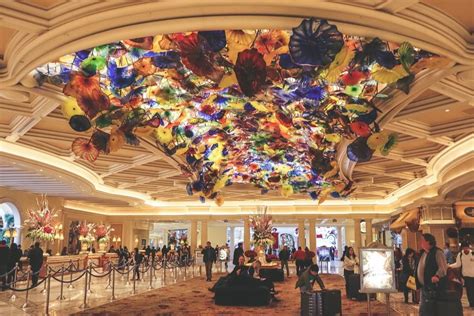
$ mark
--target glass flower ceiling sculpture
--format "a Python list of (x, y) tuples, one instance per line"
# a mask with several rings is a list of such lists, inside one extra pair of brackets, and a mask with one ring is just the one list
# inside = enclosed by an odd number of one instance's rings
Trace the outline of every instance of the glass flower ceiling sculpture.
[(295, 193), (307, 193), (321, 203), (327, 196), (346, 198), (353, 190), (352, 182), (341, 179), (335, 156), (337, 145), (345, 138), (353, 140), (346, 150), (348, 158), (356, 162), (369, 161), (376, 150), (385, 156), (397, 142), (396, 134), (381, 131), (376, 122), (378, 111), (374, 104), (374, 99), (388, 97), (379, 92), (389, 84), (407, 93), (416, 73), (423, 69), (442, 63), (442, 58), (414, 48), (407, 42), (398, 45), (380, 40), (344, 35), (325, 20), (305, 19), (294, 30), (236, 30), (177, 33), (125, 40), (80, 51), (38, 68), (35, 76), (39, 83), (47, 82), (61, 86), (69, 99), (62, 107), (72, 129), (87, 134), (74, 140), (72, 150), (78, 156), (93, 163), (99, 155), (117, 151), (125, 144), (139, 145), (141, 137), (154, 135), (157, 147), (177, 162), (185, 175), (191, 179), (186, 191), (191, 195), (197, 193), (202, 202), (206, 198), (215, 199), (218, 206), (223, 203), (222, 189), (233, 183), (252, 183), (264, 193), (278, 188), (285, 197)]

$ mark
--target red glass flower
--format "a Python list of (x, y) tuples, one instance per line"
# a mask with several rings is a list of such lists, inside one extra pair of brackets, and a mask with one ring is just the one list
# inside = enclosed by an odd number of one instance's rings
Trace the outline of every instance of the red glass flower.
[(248, 96), (253, 96), (261, 89), (265, 82), (267, 73), (266, 68), (266, 64), (264, 60), (262, 55), (255, 49), (248, 49), (239, 53), (234, 69), (239, 85), (243, 93)]

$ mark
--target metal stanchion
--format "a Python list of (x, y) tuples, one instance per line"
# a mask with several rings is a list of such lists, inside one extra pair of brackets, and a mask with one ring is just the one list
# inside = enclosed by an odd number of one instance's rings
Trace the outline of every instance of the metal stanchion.
[(150, 280), (148, 289), (150, 290), (153, 289), (152, 283), (153, 281), (153, 271), (154, 273), (153, 264), (150, 268), (149, 266), (150, 272)]
[(45, 311), (45, 315), (49, 316), (49, 309), (50, 297), (50, 293), (51, 273), (51, 268), (47, 276), (47, 281), (44, 283), (47, 283), (46, 301)]
[(111, 262), (109, 262), (108, 267), (109, 272), (108, 279), (108, 283), (105, 289), (107, 289), (111, 288), (111, 279), (112, 275), (111, 270), (112, 268), (113, 270)]
[(80, 308), (85, 309), (89, 307), (87, 303), (87, 299), (88, 285), (88, 271), (86, 270), (84, 274), (85, 276), (84, 289), (84, 293), (83, 304), (80, 305)]
[(68, 269), (70, 269), (70, 282), (67, 287), (68, 288), (74, 288), (74, 286), (72, 282), (73, 278), (73, 271), (72, 267), (74, 266), (72, 262), (72, 260), (70, 260), (70, 264)]
[(88, 293), (93, 293), (92, 289), (91, 288), (92, 272), (92, 263), (90, 263), (89, 266), (89, 273), (88, 288)]
[[(18, 263), (15, 264), (15, 268), (14, 275), (12, 285), (13, 285), (12, 288), (16, 288), (17, 276), (18, 271), (19, 267), (18, 268)], [(10, 296), (10, 300), (13, 301), (17, 300), (16, 299), (16, 296), (15, 291), (12, 291), (12, 295)]]
[(163, 282), (165, 282), (166, 278), (166, 256), (163, 260), (163, 267), (162, 265), (163, 271)]
[(127, 263), (127, 271), (126, 280), (127, 278), (126, 286), (129, 286), (130, 285), (130, 281), (129, 277), (130, 267), (129, 263)]
[(26, 289), (27, 287), (25, 298), (25, 302), (22, 306), (22, 309), (24, 309), (28, 307), (29, 306), (28, 302), (29, 296), (30, 278), (31, 272), (31, 266), (28, 266), (27, 275), (27, 280)]
[(116, 268), (112, 267), (112, 292), (111, 301), (114, 301), (116, 299), (115, 294), (115, 269)]
[[(40, 292), (41, 294), (45, 294), (47, 290), (46, 287), (46, 282), (44, 282), (44, 286), (42, 290)], [(49, 266), (47, 266), (46, 269), (47, 272), (49, 270)], [(38, 276), (39, 278), (39, 273), (40, 269), (38, 272)]]
[(193, 258), (192, 265), (192, 275), (194, 279), (195, 276), (195, 263)]
[[(131, 293), (134, 294), (136, 294), (136, 278), (137, 280), (135, 269), (135, 265), (134, 267), (133, 279), (133, 289)], [(138, 268), (139, 270), (139, 265)]]
[(61, 282), (60, 287), (60, 295), (55, 299), (60, 300), (64, 300), (65, 298), (63, 294), (64, 282), (64, 273), (65, 271), (64, 264), (61, 269), (61, 279), (60, 284)]

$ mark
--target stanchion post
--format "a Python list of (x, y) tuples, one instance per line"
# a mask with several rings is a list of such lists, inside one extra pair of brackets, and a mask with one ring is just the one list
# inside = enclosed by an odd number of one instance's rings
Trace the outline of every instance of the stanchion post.
[(88, 273), (87, 268), (84, 273), (85, 277), (84, 287), (84, 291), (83, 304), (80, 305), (80, 308), (85, 309), (89, 307), (87, 303), (87, 299), (88, 285)]
[(112, 267), (112, 292), (111, 301), (114, 301), (116, 299), (115, 294), (115, 269), (116, 268)]
[(127, 271), (126, 280), (127, 278), (126, 286), (129, 286), (130, 284), (129, 274), (130, 270), (130, 265), (131, 264), (127, 263)]
[(108, 279), (108, 283), (105, 289), (107, 289), (111, 288), (111, 279), (112, 275), (111, 274), (113, 273), (111, 273), (113, 269), (112, 267), (112, 263), (110, 262), (109, 261), (108, 268), (109, 272)]
[[(134, 294), (136, 294), (136, 278), (137, 280), (135, 269), (135, 264), (134, 266), (134, 271), (132, 281), (133, 279), (133, 289), (131, 293)], [(139, 270), (139, 265), (138, 268)]]
[(46, 301), (45, 311), (45, 315), (48, 316), (49, 314), (50, 295), (51, 287), (50, 289), (51, 277), (51, 270), (50, 268), (48, 275), (47, 274), (47, 279), (45, 283), (47, 283)]
[[(47, 285), (45, 281), (44, 284), (43, 288), (40, 292), (41, 294), (45, 294), (47, 290), (46, 287)], [(46, 271), (50, 270), (50, 268), (48, 265), (46, 268)], [(40, 269), (38, 272), (38, 276), (39, 278), (39, 273)]]
[(60, 290), (60, 294), (57, 298), (57, 300), (64, 300), (65, 298), (63, 294), (64, 282), (64, 274), (66, 270), (63, 265), (61, 269), (61, 273)]
[(72, 260), (70, 260), (69, 270), (70, 274), (70, 283), (68, 284), (68, 288), (74, 288), (74, 286), (72, 282), (73, 278), (73, 268), (71, 267), (74, 267)]
[(30, 282), (31, 270), (31, 266), (29, 265), (27, 269), (27, 282), (26, 287), (25, 302), (22, 306), (22, 309), (24, 309), (28, 307), (29, 306), (28, 302), (29, 298), (29, 292)]
[(153, 262), (151, 267), (149, 267), (150, 271), (149, 276), (150, 274), (150, 280), (148, 289), (150, 290), (153, 289), (152, 283), (153, 281), (153, 271), (154, 273), (153, 266)]
[[(17, 276), (18, 271), (19, 267), (18, 268), (18, 263), (16, 263), (15, 266), (14, 274), (13, 279), (12, 288), (16, 288)], [(10, 296), (10, 300), (13, 301), (17, 300), (16, 299), (16, 296), (15, 291), (12, 291), (12, 295)]]
[(92, 261), (89, 265), (89, 272), (88, 287), (88, 291), (89, 293), (93, 293), (92, 289), (91, 288), (92, 272)]
[(164, 256), (163, 263), (163, 282), (165, 282), (166, 278), (166, 256)]

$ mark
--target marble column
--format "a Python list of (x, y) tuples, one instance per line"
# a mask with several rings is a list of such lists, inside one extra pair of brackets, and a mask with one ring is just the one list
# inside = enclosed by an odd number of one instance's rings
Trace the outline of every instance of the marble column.
[(304, 220), (300, 220), (298, 223), (298, 246), (302, 247), (303, 250), (306, 246), (305, 233), (305, 224)]
[(359, 250), (361, 247), (361, 231), (360, 227), (361, 221), (360, 219), (354, 219), (354, 231), (355, 249), (354, 249), (358, 257)]
[(204, 247), (205, 247), (208, 240), (208, 225), (207, 221), (203, 220), (201, 222), (201, 246)]
[(368, 218), (370, 219), (365, 219), (366, 223), (366, 241), (365, 246), (367, 246), (371, 243), (373, 242), (373, 232), (372, 223), (372, 219)]
[(231, 226), (230, 229), (230, 235), (229, 246), (231, 254), (232, 254), (234, 249), (235, 249), (235, 227)]
[(250, 221), (248, 217), (245, 217), (244, 220), (244, 250), (249, 250), (251, 245), (250, 226)]
[(337, 226), (337, 245), (338, 257), (341, 257), (343, 251), (342, 240), (343, 239), (342, 235), (342, 231), (341, 226)]
[(191, 252), (193, 255), (197, 247), (198, 238), (197, 233), (197, 222), (196, 220), (192, 220), (191, 222), (190, 233), (190, 237), (191, 241), (190, 245), (191, 249)]
[(313, 252), (317, 253), (317, 243), (316, 232), (315, 219), (310, 219), (309, 222), (309, 247)]

